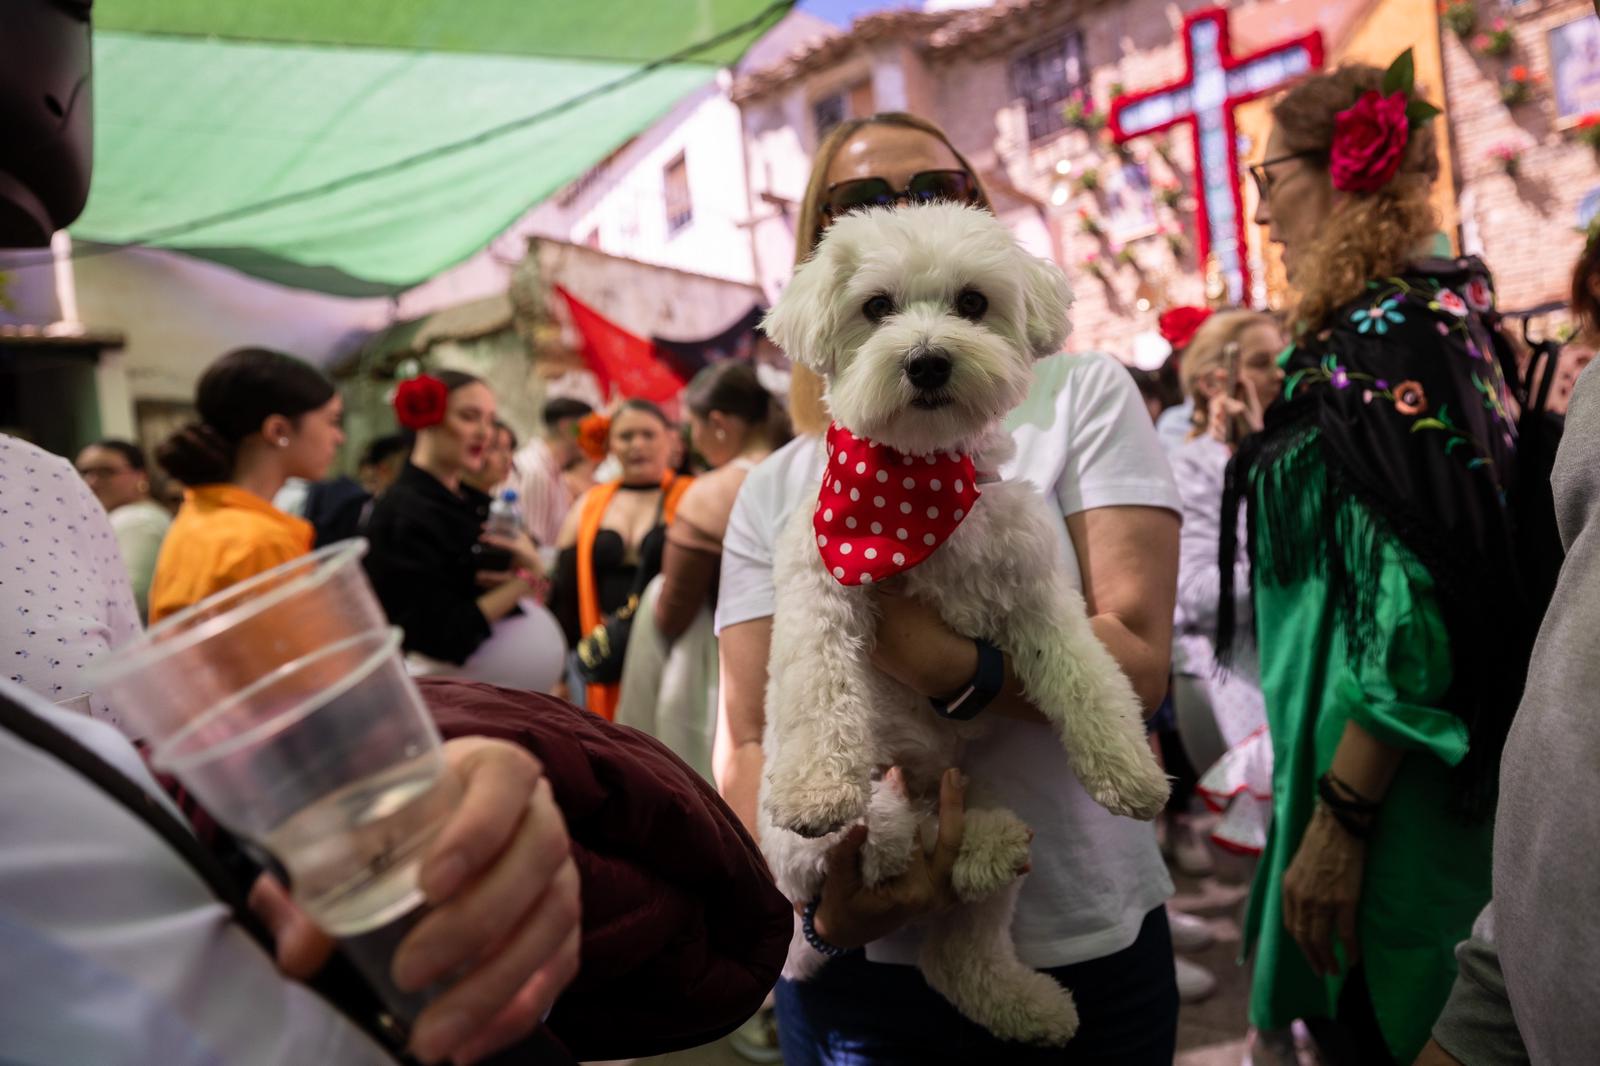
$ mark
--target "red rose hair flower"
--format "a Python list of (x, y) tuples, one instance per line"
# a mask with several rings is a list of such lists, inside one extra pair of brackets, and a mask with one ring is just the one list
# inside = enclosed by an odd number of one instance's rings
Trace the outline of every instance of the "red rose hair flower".
[(1330, 153), (1330, 177), (1335, 190), (1362, 193), (1374, 193), (1391, 180), (1399, 169), (1409, 138), (1407, 111), (1409, 101), (1402, 91), (1385, 96), (1375, 91), (1367, 91), (1352, 107), (1336, 114), (1334, 135)]
[(1210, 308), (1197, 306), (1177, 306), (1164, 311), (1158, 321), (1158, 329), (1161, 336), (1171, 345), (1175, 352), (1180, 352), (1187, 347), (1203, 324), (1213, 314)]
[(397, 419), (400, 425), (407, 430), (418, 431), (441, 423), (445, 417), (448, 400), (448, 389), (443, 381), (430, 375), (422, 374), (400, 383), (394, 395), (393, 404)]
[(609, 450), (610, 417), (596, 411), (580, 419), (578, 426), (578, 447), (591, 460), (599, 462), (605, 459)]

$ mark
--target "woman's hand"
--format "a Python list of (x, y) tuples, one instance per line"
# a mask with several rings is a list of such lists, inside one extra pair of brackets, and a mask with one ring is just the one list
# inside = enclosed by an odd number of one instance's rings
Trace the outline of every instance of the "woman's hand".
[(1264, 425), (1264, 409), (1254, 383), (1246, 377), (1239, 380), (1239, 388), (1243, 395), (1243, 399), (1219, 393), (1212, 395), (1208, 403), (1208, 434), (1214, 439), (1231, 447), (1237, 442), (1231, 436), (1236, 420), (1242, 420), (1250, 433), (1260, 432)]
[[(941, 777), (937, 838), (931, 851), (915, 844), (909, 869), (895, 879), (870, 887), (864, 884), (861, 871), (861, 851), (868, 835), (865, 825), (853, 826), (828, 854), (826, 871), (813, 924), (819, 937), (838, 948), (856, 948), (886, 936), (917, 917), (947, 908), (958, 902), (950, 877), (962, 843), (966, 781), (958, 771), (950, 768)], [(903, 779), (898, 769), (888, 771), (892, 784), (904, 791)]]
[(1348, 833), (1322, 805), (1318, 804), (1282, 884), (1284, 925), (1304, 953), (1313, 971), (1322, 977), (1339, 974), (1339, 964), (1334, 950), (1335, 940), (1343, 944), (1346, 966), (1355, 966), (1360, 959), (1357, 920), (1365, 862), (1365, 843)]
[(482, 543), (509, 553), (517, 569), (524, 570), (536, 575), (542, 575), (544, 568), (538, 548), (525, 531), (519, 530), (512, 536), (508, 537), (485, 532), (479, 537)]
[[(393, 980), (402, 990), (418, 990), (455, 973), (449, 985), (417, 1018), (411, 1048), (424, 1061), (472, 1062), (530, 1034), (577, 971), (581, 931), (579, 881), (563, 820), (537, 761), (523, 749), (504, 742), (475, 737), (452, 740), (443, 747), (449, 770), (461, 780), (462, 797), (424, 859), (418, 879), (432, 910), (402, 942), (392, 961)], [(250, 903), (277, 937), (279, 966), (288, 976), (304, 979), (318, 972), (334, 942), (315, 927), (270, 877), (262, 877), (252, 891)]]
[(898, 580), (892, 580), (874, 588), (880, 613), (872, 659), (874, 667), (924, 696), (936, 699), (951, 696), (966, 687), (978, 670), (978, 651), (974, 641), (952, 631), (934, 609), (918, 599), (904, 594), (904, 585)]

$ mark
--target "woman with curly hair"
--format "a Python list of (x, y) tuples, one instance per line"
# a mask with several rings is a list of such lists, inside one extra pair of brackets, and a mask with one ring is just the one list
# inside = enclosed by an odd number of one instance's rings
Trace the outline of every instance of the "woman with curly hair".
[(1426, 258), (1437, 225), (1429, 199), (1438, 171), (1434, 110), (1414, 92), (1408, 54), (1387, 72), (1356, 65), (1308, 78), (1277, 102), (1263, 161), (1250, 169), (1262, 193), (1256, 220), (1281, 247), (1294, 298), (1282, 396), (1267, 412), (1263, 431), (1243, 441), (1230, 472), (1223, 521), (1219, 640), (1231, 638), (1237, 506), (1246, 502), (1261, 679), (1274, 751), (1274, 820), (1247, 913), (1246, 944), (1255, 951), (1251, 1022), (1265, 1031), (1305, 1018), (1332, 1061), (1410, 1062), (1422, 1047), (1456, 973), (1452, 950), (1489, 896), (1493, 794), (1499, 756), (1523, 679), (1535, 624), (1515, 562), (1510, 514), (1516, 441), (1505, 382), (1492, 342), (1494, 288), (1477, 260)]

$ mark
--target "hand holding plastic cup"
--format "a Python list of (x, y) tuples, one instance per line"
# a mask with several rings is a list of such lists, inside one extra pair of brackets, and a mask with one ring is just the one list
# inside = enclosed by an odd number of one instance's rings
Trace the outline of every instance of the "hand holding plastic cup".
[(335, 938), (399, 1018), (413, 1018), (428, 997), (399, 993), (388, 976), (392, 950), (426, 910), (417, 878), (422, 856), (457, 802), (456, 780), (446, 772), (437, 731), (398, 653), (400, 631), (387, 626), (358, 564), (364, 543), (337, 545), (221, 594), (223, 605), (207, 601), (153, 629), (143, 642), (113, 657), (101, 674), (101, 691), (144, 734), (155, 767), (173, 774), (223, 827), (271, 853), (287, 872), (291, 894), (314, 922)]

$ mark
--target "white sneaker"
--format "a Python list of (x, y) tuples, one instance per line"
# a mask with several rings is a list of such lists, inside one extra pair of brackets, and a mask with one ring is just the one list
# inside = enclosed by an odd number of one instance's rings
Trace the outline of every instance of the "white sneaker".
[(1174, 950), (1179, 953), (1196, 953), (1204, 950), (1215, 944), (1215, 937), (1208, 924), (1202, 919), (1174, 909), (1169, 906), (1167, 912)]
[(1216, 989), (1218, 980), (1208, 969), (1182, 957), (1175, 957), (1176, 981), (1180, 998), (1180, 1003), (1189, 1004), (1200, 1002), (1210, 996)]

